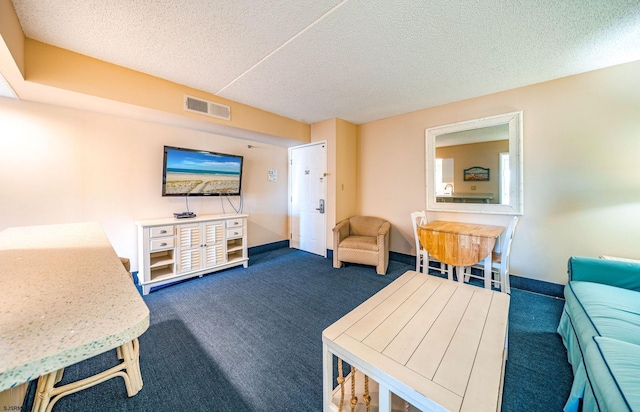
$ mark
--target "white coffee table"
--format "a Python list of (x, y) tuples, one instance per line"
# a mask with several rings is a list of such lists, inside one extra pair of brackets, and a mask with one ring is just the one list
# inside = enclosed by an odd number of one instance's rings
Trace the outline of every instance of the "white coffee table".
[[(431, 411), (500, 411), (506, 356), (509, 295), (413, 271), (408, 271), (378, 293), (323, 331), (323, 402), (325, 411), (337, 411), (341, 391), (333, 379), (333, 354), (358, 369), (356, 390), (359, 400), (358, 409), (364, 407), (362, 400), (363, 374), (370, 378), (369, 388), (374, 406), (385, 412), (397, 409), (392, 404), (408, 402), (412, 410)], [(345, 388), (344, 412), (349, 410), (350, 386), (349, 375)]]

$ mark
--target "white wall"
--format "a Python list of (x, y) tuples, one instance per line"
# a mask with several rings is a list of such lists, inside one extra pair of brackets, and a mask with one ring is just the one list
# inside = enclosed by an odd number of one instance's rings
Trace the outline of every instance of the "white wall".
[[(168, 145), (221, 152), (244, 156), (243, 192), (244, 196), (244, 212), (249, 214), (249, 247), (287, 239), (287, 148), (283, 147), (117, 117), (47, 105), (0, 98), (0, 230), (15, 226), (91, 221), (101, 223), (116, 252), (131, 259), (133, 270), (137, 270), (136, 220), (165, 217), (186, 209), (184, 198), (161, 197), (163, 146)], [(225, 197), (189, 198), (189, 209), (199, 215), (233, 212)], [(267, 174), (269, 168), (278, 168), (278, 182), (268, 182)], [(232, 196), (231, 201), (237, 206), (240, 198)]]
[[(425, 209), (425, 129), (466, 120), (522, 110), (524, 115), (524, 214), (517, 229), (512, 251), (511, 270), (516, 275), (558, 283), (566, 283), (566, 261), (570, 255), (596, 256), (606, 254), (640, 259), (640, 62), (628, 64), (517, 89), (361, 125), (358, 143), (359, 212), (363, 214), (385, 217), (392, 223), (391, 251), (415, 255), (413, 235), (409, 215), (411, 211)], [(510, 217), (505, 216), (434, 212), (428, 214), (431, 220), (439, 219), (506, 224)]]

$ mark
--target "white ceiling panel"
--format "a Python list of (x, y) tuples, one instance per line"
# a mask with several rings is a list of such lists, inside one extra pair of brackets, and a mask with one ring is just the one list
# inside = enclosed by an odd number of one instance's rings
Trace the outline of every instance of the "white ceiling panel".
[[(369, 0), (365, 2), (348, 2), (262, 64), (222, 91), (223, 96), (236, 100), (245, 97), (247, 102), (290, 117), (305, 113), (303, 120), (310, 122), (335, 117), (359, 123), (548, 80), (602, 67), (614, 57), (607, 47), (584, 47), (586, 38), (596, 37), (614, 23), (624, 22), (625, 6), (608, 15), (596, 8), (588, 15), (575, 4), (573, 16), (566, 9), (561, 13), (550, 11), (556, 2), (549, 1), (546, 8), (539, 2), (526, 8), (507, 8), (487, 2), (472, 3), (474, 7), (452, 7), (448, 4), (434, 4), (429, 7), (416, 7), (414, 1)], [(635, 53), (630, 60), (640, 59), (640, 36), (626, 33), (612, 42), (628, 42)], [(634, 24), (636, 31), (640, 26), (637, 13)], [(620, 55), (616, 62), (631, 61)]]
[(321, 0), (310, 2), (291, 0), (268, 2), (260, 0), (224, 1), (190, 0), (49, 0), (15, 0), (14, 6), (27, 37), (92, 57), (213, 93), (216, 92), (299, 32), (337, 4), (339, 0)]
[(404, 0), (283, 1), (273, 2), (246, 0), (230, 2), (200, 0), (110, 1), (51, 0), (12, 0), (26, 35), (37, 40), (193, 87), (288, 117), (310, 123), (337, 117), (357, 124), (640, 59), (640, 3), (636, 0), (546, 0), (426, 1)]

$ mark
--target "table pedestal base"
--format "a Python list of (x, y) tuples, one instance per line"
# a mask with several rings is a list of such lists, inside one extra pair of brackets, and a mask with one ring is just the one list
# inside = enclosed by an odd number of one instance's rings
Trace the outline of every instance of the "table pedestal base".
[(95, 385), (117, 376), (121, 376), (124, 380), (128, 396), (131, 397), (137, 394), (141, 389), (143, 385), (139, 362), (139, 345), (137, 338), (116, 349), (118, 357), (122, 362), (112, 368), (87, 378), (61, 386), (55, 387), (62, 379), (64, 368), (39, 377), (32, 412), (50, 412), (56, 402), (63, 397)]

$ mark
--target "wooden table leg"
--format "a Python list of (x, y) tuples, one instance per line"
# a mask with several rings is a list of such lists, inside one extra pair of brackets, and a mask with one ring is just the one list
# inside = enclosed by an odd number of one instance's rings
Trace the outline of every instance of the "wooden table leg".
[(327, 345), (323, 342), (323, 407), (324, 411), (331, 411), (332, 398), (333, 390), (333, 355), (328, 349)]
[(130, 386), (131, 390), (127, 387), (129, 397), (131, 397), (138, 393), (142, 388), (143, 384), (139, 363), (139, 343), (137, 338), (119, 347), (123, 362), (123, 367), (129, 377), (131, 382)]
[(51, 392), (58, 381), (57, 378), (62, 376), (63, 369), (41, 376), (38, 380), (36, 392), (32, 408), (32, 412), (42, 412), (46, 411), (51, 399)]
[(379, 383), (379, 412), (390, 412), (392, 407), (392, 400), (391, 393), (387, 386), (383, 383)]

